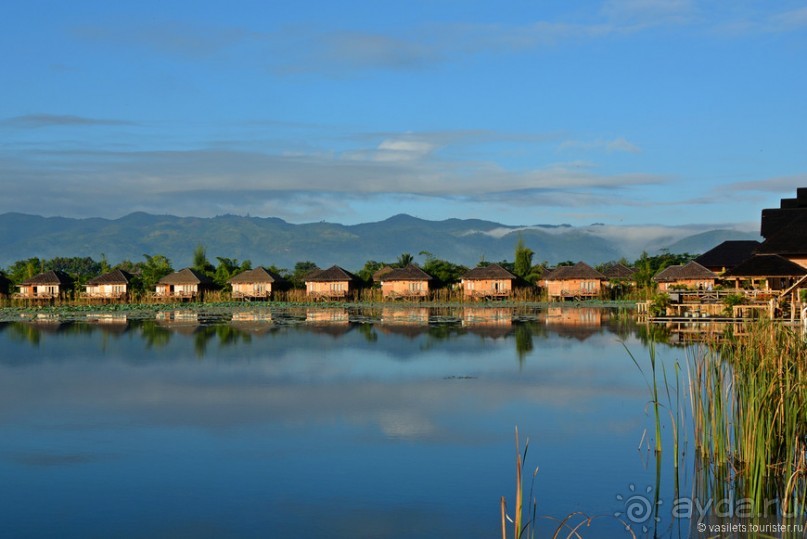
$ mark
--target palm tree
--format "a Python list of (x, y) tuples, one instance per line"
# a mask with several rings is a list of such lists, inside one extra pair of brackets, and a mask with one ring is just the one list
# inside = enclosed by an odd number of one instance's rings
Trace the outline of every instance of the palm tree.
[(415, 258), (409, 253), (402, 253), (398, 258), (396, 264), (398, 267), (403, 268), (413, 263)]

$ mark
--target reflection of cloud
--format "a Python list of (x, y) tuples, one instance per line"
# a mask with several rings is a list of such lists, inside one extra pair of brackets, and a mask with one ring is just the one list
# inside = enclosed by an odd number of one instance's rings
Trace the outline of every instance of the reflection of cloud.
[(409, 410), (399, 410), (395, 411), (383, 411), (378, 415), (377, 420), (382, 431), (388, 436), (392, 438), (399, 438), (404, 439), (408, 438), (423, 439), (431, 437), (434, 433), (436, 429), (432, 422), (426, 417), (421, 416)]

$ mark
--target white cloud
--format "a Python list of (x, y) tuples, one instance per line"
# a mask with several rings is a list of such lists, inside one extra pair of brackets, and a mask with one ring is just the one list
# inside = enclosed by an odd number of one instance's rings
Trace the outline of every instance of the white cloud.
[(600, 139), (592, 141), (584, 141), (570, 140), (562, 142), (559, 146), (559, 150), (579, 149), (580, 150), (601, 150), (609, 152), (641, 153), (641, 148), (622, 137), (617, 138), (609, 140)]

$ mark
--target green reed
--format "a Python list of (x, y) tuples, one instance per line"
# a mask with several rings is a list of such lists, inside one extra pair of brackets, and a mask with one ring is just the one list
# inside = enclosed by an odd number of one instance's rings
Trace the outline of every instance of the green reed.
[(706, 496), (722, 495), (732, 489), (735, 497), (750, 500), (756, 515), (770, 512), (770, 501), (775, 500), (784, 514), (802, 514), (807, 508), (807, 347), (804, 338), (797, 332), (780, 324), (761, 322), (743, 328), (744, 334), (728, 333), (723, 341), (697, 350), (689, 362), (690, 396), (695, 444), (698, 459), (711, 477), (700, 482)]

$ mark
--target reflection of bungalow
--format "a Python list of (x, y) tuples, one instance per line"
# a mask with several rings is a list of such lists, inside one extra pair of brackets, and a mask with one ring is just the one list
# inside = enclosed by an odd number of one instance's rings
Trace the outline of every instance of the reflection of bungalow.
[(381, 319), (381, 325), (405, 325), (428, 326), (429, 320), (429, 308), (392, 308), (386, 307), (382, 310)]
[(227, 281), (232, 287), (232, 295), (233, 299), (270, 299), (274, 288), (285, 281), (281, 277), (268, 269), (261, 267), (253, 269), (242, 272)]
[(322, 298), (326, 299), (345, 298), (355, 289), (358, 280), (354, 275), (340, 267), (335, 265), (325, 270), (315, 270), (305, 277), (306, 291), (307, 296), (314, 298)]
[(465, 297), (474, 298), (500, 298), (509, 297), (512, 293), (513, 282), (515, 281), (516, 277), (498, 264), (490, 264), (490, 265), (471, 269), (462, 276), (461, 281)]
[(19, 296), (25, 298), (37, 298), (48, 299), (57, 298), (62, 294), (72, 288), (73, 282), (69, 275), (60, 271), (48, 271), (37, 275), (25, 281), (20, 286)]
[(763, 290), (785, 290), (807, 274), (807, 269), (779, 255), (755, 255), (724, 274), (723, 279), (733, 281), (736, 288), (743, 288), (747, 286), (754, 289)]
[(346, 309), (326, 308), (324, 309), (308, 309), (306, 312), (306, 323), (323, 324), (349, 325), (349, 315)]
[(662, 270), (653, 277), (653, 281), (657, 283), (660, 291), (667, 291), (673, 289), (706, 290), (710, 290), (714, 287), (717, 276), (716, 274), (695, 261), (691, 261), (685, 265), (676, 265), (670, 266)]
[(132, 275), (125, 271), (118, 269), (89, 280), (85, 287), (85, 295), (90, 298), (104, 298), (117, 299), (126, 297), (129, 292), (129, 287), (132, 279)]
[(232, 327), (240, 331), (251, 334), (264, 334), (273, 331), (275, 327), (272, 322), (272, 316), (270, 311), (248, 311), (246, 312), (233, 312), (230, 324)]
[(564, 325), (594, 327), (600, 327), (602, 323), (602, 309), (594, 308), (565, 308), (551, 307), (547, 309), (546, 325)]
[(156, 313), (155, 318), (158, 325), (186, 335), (192, 335), (200, 326), (198, 313), (191, 311), (162, 311)]
[(393, 299), (400, 298), (421, 298), (428, 297), (429, 291), (429, 282), (434, 279), (417, 266), (411, 264), (403, 268), (396, 268), (389, 271), (380, 276), (380, 280), (382, 288), (382, 293), (384, 297)]
[(695, 261), (716, 274), (721, 274), (730, 270), (751, 257), (756, 249), (760, 246), (760, 242), (753, 240), (727, 240), (696, 258)]
[(543, 280), (550, 300), (577, 299), (587, 299), (600, 297), (603, 282), (607, 280), (605, 275), (583, 262), (579, 262), (572, 266), (559, 266), (546, 275)]
[(173, 298), (192, 299), (201, 298), (205, 291), (212, 289), (213, 283), (211, 279), (204, 275), (190, 268), (185, 268), (177, 272), (168, 275), (160, 279), (156, 287), (156, 296), (160, 297)]
[(512, 326), (513, 313), (513, 309), (509, 308), (465, 308), (463, 311), (462, 325), (465, 327), (488, 326), (508, 327)]

